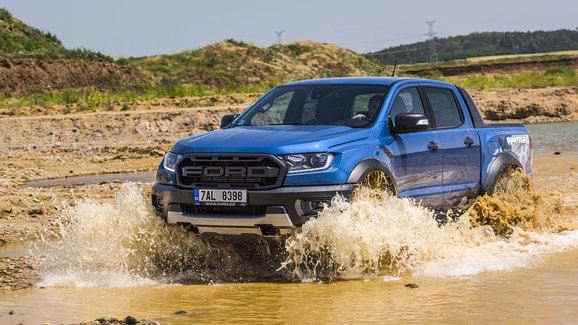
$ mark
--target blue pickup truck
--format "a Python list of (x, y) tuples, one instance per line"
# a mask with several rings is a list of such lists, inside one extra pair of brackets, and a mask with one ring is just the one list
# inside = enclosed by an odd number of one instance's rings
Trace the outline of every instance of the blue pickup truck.
[(445, 82), (411, 78), (366, 77), (362, 78), (336, 78), (291, 82), (272, 89), (239, 115), (225, 115), (221, 121), (221, 129), (179, 140), (165, 156), (158, 169), (157, 180), (152, 189), (152, 206), (156, 213), (168, 223), (181, 225), (192, 232), (200, 234), (278, 236), (287, 234), (318, 214), (337, 193), (350, 198), (358, 185), (370, 175), (380, 174), (385, 177), (396, 195), (414, 198), (435, 209), (466, 208), (479, 195), (492, 192), (497, 180), (511, 168), (519, 168), (531, 176), (531, 140), (526, 128), (518, 124), (486, 124), (472, 99), (464, 89)]

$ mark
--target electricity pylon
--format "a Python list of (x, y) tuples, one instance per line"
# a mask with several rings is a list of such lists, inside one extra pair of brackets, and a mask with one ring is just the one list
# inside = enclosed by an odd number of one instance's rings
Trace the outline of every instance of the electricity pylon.
[(277, 31), (273, 32), (277, 35), (277, 40), (276, 44), (280, 44), (282, 41), (282, 35), (284, 32), (284, 30), (280, 30), (282, 31)]
[(433, 20), (431, 21), (426, 21), (425, 23), (429, 25), (428, 33), (424, 34), (424, 35), (428, 37), (429, 40), (428, 40), (430, 52), (430, 62), (437, 62), (439, 58), (438, 57), (437, 48), (436, 50), (435, 36), (439, 34), (439, 33), (433, 31), (433, 24), (438, 20)]

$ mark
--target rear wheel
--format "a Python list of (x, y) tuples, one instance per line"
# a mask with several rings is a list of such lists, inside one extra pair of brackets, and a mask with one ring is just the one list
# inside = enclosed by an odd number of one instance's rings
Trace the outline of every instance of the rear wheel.
[(471, 223), (475, 226), (491, 226), (496, 235), (507, 236), (511, 234), (516, 226), (526, 229), (530, 229), (534, 227), (541, 199), (534, 190), (532, 182), (521, 167), (513, 165), (505, 168), (499, 173), (494, 184), (488, 189), (487, 194), (477, 199), (474, 203), (468, 210)]
[(530, 191), (534, 191), (530, 178), (526, 175), (522, 168), (518, 166), (513, 165), (503, 169), (499, 174), (493, 186), (489, 189), (488, 194), (492, 196), (501, 195), (521, 194), (526, 193)]

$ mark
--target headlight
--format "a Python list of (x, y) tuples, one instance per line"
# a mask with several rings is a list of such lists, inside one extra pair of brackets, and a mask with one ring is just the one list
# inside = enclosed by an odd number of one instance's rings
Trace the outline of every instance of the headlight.
[(183, 156), (170, 152), (168, 152), (165, 156), (163, 160), (163, 167), (167, 170), (173, 172), (174, 172), (177, 164)]
[(332, 164), (334, 156), (330, 153), (313, 153), (311, 154), (297, 154), (281, 156), (279, 158), (287, 165), (289, 174), (294, 173), (306, 172), (324, 170), (328, 168)]

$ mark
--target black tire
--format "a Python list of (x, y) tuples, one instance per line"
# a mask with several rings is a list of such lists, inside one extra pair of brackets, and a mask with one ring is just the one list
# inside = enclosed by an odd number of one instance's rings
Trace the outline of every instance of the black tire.
[(487, 191), (490, 196), (499, 195), (502, 193), (509, 193), (513, 191), (523, 190), (527, 191), (531, 189), (531, 182), (529, 178), (520, 166), (511, 164), (513, 165), (504, 166), (498, 174), (495, 181), (492, 185)]
[(380, 199), (389, 196), (393, 196), (397, 195), (395, 188), (390, 179), (384, 172), (378, 170), (367, 172), (360, 180), (357, 184), (356, 188), (352, 196), (352, 200), (361, 199), (369, 197), (371, 199)]

